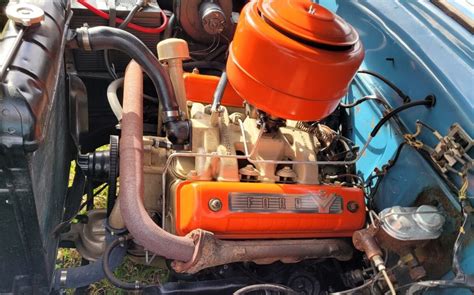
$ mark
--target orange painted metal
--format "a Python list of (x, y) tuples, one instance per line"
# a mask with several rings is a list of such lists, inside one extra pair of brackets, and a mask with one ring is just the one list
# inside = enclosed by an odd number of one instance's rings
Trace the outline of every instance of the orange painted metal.
[[(185, 235), (195, 229), (199, 228), (213, 232), (217, 237), (227, 239), (305, 238), (320, 237), (351, 237), (354, 231), (364, 227), (366, 211), (362, 189), (330, 185), (310, 185), (258, 183), (186, 181), (178, 185), (176, 197), (175, 227), (177, 235)], [(314, 199), (313, 205), (317, 204), (318, 210), (295, 210), (294, 204), (300, 204), (300, 207), (308, 204), (308, 197)], [(209, 202), (213, 199), (217, 199), (223, 207), (219, 210), (212, 211)], [(357, 207), (356, 211), (347, 209), (349, 202), (352, 208)], [(255, 204), (260, 206), (262, 210), (256, 210)], [(244, 209), (248, 205), (252, 210)], [(280, 204), (276, 207), (270, 204)], [(340, 211), (336, 210), (340, 204)], [(333, 202), (337, 199), (342, 202)]]
[[(213, 101), (213, 95), (219, 81), (219, 77), (214, 76), (210, 75), (206, 75), (191, 73), (184, 73), (183, 78), (184, 78), (187, 100), (207, 104), (211, 104)], [(239, 107), (243, 107), (243, 100), (235, 91), (229, 83), (224, 92), (222, 100), (222, 105), (226, 106)]]
[(243, 8), (230, 50), (226, 68), (229, 81), (239, 95), (245, 100), (257, 108), (277, 117), (288, 119), (307, 121), (319, 120), (333, 112), (342, 97), (347, 93), (349, 85), (364, 57), (364, 50), (356, 31), (341, 18), (323, 7), (306, 0), (261, 0), (250, 2)]

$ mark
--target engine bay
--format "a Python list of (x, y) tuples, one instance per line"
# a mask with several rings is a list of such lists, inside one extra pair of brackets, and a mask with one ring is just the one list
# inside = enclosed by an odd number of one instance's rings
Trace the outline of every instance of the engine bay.
[[(472, 236), (472, 120), (459, 109), (448, 129), (440, 129), (442, 113), (432, 120), (431, 114), (453, 106), (438, 90), (405, 90), (370, 66), (376, 49), (367, 24), (374, 25), (351, 10), (356, 8), (370, 15), (360, 4), (302, 0), (237, 0), (155, 1), (56, 0), (39, 4), (33, 1), (11, 1), (6, 7), (7, 22), (0, 41), (2, 90), (0, 104), (4, 117), (0, 125), (7, 136), (0, 136), (0, 170), (7, 193), (34, 192), (31, 220), (40, 220), (37, 230), (24, 220), (21, 227), (33, 231), (47, 254), (41, 263), (40, 254), (30, 253), (28, 272), (41, 275), (11, 277), (13, 284), (0, 284), (0, 292), (33, 292), (35, 284), (43, 286), (39, 293), (61, 292), (67, 289), (80, 289), (105, 278), (118, 289), (155, 294), (421, 294), (426, 291), (467, 292), (474, 290)], [(127, 258), (138, 264), (162, 268), (169, 274), (166, 283), (123, 282), (113, 271)], [(57, 248), (76, 248), (87, 264), (69, 268), (54, 268), (53, 262)], [(104, 189), (109, 190), (105, 208), (94, 208), (94, 197)], [(70, 159), (74, 164), (74, 176), (66, 186)], [(5, 243), (4, 248), (15, 254), (20, 244)], [(17, 231), (4, 228), (8, 235), (15, 237)], [(394, 57), (385, 57), (384, 63), (395, 63)], [(24, 243), (22, 248), (35, 247), (33, 242)]]

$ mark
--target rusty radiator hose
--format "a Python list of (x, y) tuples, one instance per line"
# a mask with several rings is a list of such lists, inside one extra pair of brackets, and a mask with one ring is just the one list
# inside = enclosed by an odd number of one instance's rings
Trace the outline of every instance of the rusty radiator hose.
[(125, 74), (122, 125), (121, 124), (122, 133), (120, 143), (120, 211), (127, 228), (137, 242), (146, 249), (166, 258), (175, 260), (172, 265), (175, 271), (193, 273), (210, 267), (234, 262), (251, 261), (266, 263), (275, 261), (294, 262), (311, 258), (335, 258), (339, 260), (349, 260), (352, 256), (352, 248), (345, 240), (339, 239), (274, 240), (232, 241), (225, 241), (217, 239), (212, 233), (199, 229), (195, 230), (185, 237), (179, 237), (166, 232), (155, 223), (150, 217), (144, 206), (143, 139), (143, 74), (141, 68), (136, 62), (132, 61), (128, 66)]
[(121, 213), (127, 228), (134, 237), (136, 241), (146, 249), (166, 258), (182, 261), (190, 261), (194, 252), (194, 242), (189, 238), (175, 236), (163, 230), (151, 219), (146, 210), (143, 203), (144, 189), (143, 156), (143, 78), (142, 69), (136, 62), (132, 61), (128, 66), (125, 73), (122, 123), (121, 127), (120, 154), (120, 195), (119, 200)]

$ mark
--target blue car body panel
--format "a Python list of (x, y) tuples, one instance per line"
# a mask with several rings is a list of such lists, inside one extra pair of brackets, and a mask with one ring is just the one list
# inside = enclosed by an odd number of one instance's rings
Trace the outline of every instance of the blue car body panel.
[[(473, 62), (474, 54), (473, 35), (462, 26), (429, 1), (391, 1), (369, 0), (336, 1), (328, 0), (316, 2), (329, 8), (348, 21), (357, 29), (365, 47), (366, 55), (362, 68), (377, 72), (388, 78), (409, 95), (412, 101), (424, 99), (429, 94), (435, 95), (437, 100), (434, 108), (417, 107), (400, 113), (399, 118), (409, 133), (414, 133), (416, 120), (420, 120), (430, 125), (445, 135), (453, 123), (459, 124), (474, 138), (474, 83)], [(448, 198), (455, 208), (460, 209), (456, 194), (450, 189), (427, 161), (412, 147), (402, 149), (398, 163), (390, 171), (381, 183), (376, 198), (377, 209), (381, 209), (395, 205), (408, 206), (412, 205), (420, 193), (431, 186), (437, 188)], [(403, 141), (403, 131), (392, 120), (382, 128), (358, 163), (358, 172), (367, 178), (376, 167), (380, 168), (393, 157), (399, 144)], [(376, 93), (385, 97), (392, 107), (401, 106), (402, 100), (392, 90), (378, 80), (369, 76), (358, 74), (345, 101), (353, 101), (365, 95)], [(354, 114), (352, 126), (356, 126), (353, 139), (359, 146), (363, 145), (369, 134), (382, 115), (380, 108), (371, 101), (360, 105), (351, 110)], [(474, 274), (474, 236), (471, 232), (462, 253), (462, 267), (467, 274)], [(429, 132), (425, 130), (419, 137), (424, 144), (434, 147), (438, 140)], [(439, 290), (430, 291), (434, 294), (453, 294), (453, 290)], [(457, 231), (458, 229), (448, 222), (446, 230)], [(472, 197), (474, 188), (471, 184), (467, 194)], [(471, 294), (466, 290), (457, 290), (457, 294)], [(470, 183), (474, 182), (473, 174), (469, 174)], [(474, 155), (474, 150), (470, 150), (470, 157)], [(452, 180), (459, 185), (459, 179)]]

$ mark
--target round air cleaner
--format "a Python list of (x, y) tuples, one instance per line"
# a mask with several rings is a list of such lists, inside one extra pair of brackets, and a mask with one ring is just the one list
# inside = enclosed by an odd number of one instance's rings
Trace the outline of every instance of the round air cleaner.
[(234, 88), (247, 102), (270, 115), (286, 119), (309, 121), (319, 120), (333, 112), (342, 97), (346, 94), (350, 83), (364, 57), (363, 47), (354, 28), (338, 16), (321, 6), (306, 0), (261, 0), (248, 3), (243, 10), (230, 49), (230, 53), (226, 68), (229, 81)]

